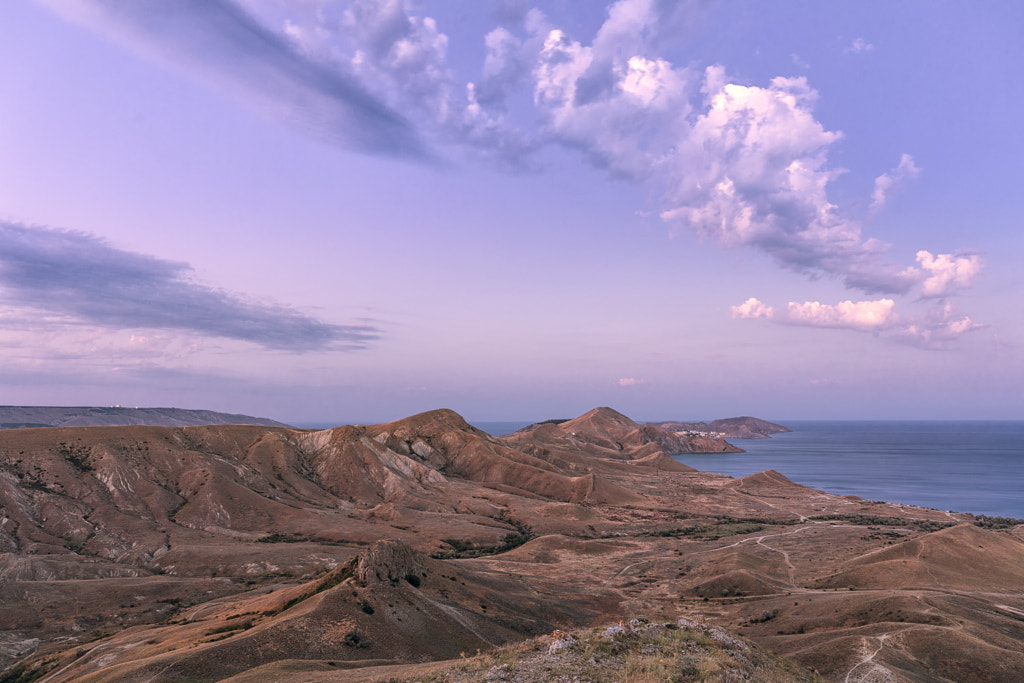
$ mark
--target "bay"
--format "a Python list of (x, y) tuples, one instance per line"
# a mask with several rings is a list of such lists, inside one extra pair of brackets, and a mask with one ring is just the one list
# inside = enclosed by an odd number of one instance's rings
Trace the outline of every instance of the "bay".
[(772, 468), (795, 482), (832, 493), (938, 509), (1006, 517), (1024, 518), (1024, 421), (783, 421), (793, 432), (773, 435), (768, 439), (731, 441), (748, 452), (739, 454), (686, 454), (673, 457), (699, 470), (741, 477)]
[(472, 423), (473, 426), (493, 436), (503, 436), (534, 423), (522, 421), (478, 421)]

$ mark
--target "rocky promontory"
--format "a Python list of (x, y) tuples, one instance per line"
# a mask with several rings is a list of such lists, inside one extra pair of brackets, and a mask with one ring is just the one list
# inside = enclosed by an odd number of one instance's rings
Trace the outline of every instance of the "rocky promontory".
[(720, 438), (749, 439), (758, 439), (769, 438), (771, 434), (791, 432), (786, 426), (747, 416), (713, 420), (709, 423), (705, 422), (688, 422), (672, 421), (645, 423), (670, 431), (679, 433), (702, 434), (714, 435)]

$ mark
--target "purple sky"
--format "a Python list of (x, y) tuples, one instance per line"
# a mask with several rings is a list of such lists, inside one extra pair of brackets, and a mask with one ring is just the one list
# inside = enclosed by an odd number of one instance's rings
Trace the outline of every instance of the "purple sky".
[(171, 406), (241, 412), (295, 422), (376, 422), (443, 406), (474, 420), (530, 420), (575, 415), (608, 404), (637, 419), (706, 419), (745, 413), (773, 419), (1024, 419), (1024, 289), (1022, 84), (1024, 5), (1014, 1), (977, 3), (663, 2), (336, 2), (329, 0), (15, 0), (0, 7), (0, 404)]

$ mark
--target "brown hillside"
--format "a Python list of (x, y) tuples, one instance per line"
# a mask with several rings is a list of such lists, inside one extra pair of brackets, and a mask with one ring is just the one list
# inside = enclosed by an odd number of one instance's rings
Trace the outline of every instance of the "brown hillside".
[(872, 552), (850, 561), (842, 571), (822, 582), (827, 587), (855, 586), (871, 588), (916, 587), (942, 587), (971, 590), (987, 589), (1001, 591), (1010, 590), (1024, 592), (1024, 543), (1004, 534), (982, 529), (970, 524), (962, 524)]
[(630, 419), (604, 408), (561, 424), (543, 424), (500, 439), (473, 428), (452, 411), (437, 410), (381, 425), (351, 425), (321, 432), (256, 426), (54, 428), (0, 430), (0, 666), (8, 680), (210, 681), (290, 671), (323, 674), (367, 668), (401, 680), (423, 661), (450, 658), (560, 629), (644, 618), (657, 623), (693, 622), (727, 628), (838, 681), (1013, 680), (1024, 668), (1024, 532), (1009, 519), (983, 531), (972, 516), (837, 496), (806, 488), (771, 470), (737, 480), (677, 464)]

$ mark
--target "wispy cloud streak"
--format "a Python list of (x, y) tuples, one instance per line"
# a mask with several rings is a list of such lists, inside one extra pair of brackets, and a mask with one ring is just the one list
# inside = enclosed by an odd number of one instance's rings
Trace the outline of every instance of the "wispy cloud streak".
[(417, 158), (431, 157), (414, 126), (341, 65), (321, 62), (298, 53), (285, 37), (268, 29), (230, 0), (43, 0), (52, 9), (66, 17), (98, 29), (140, 51), (214, 81), (217, 86), (255, 104), (264, 111), (342, 147), (375, 154)]
[(122, 329), (147, 328), (184, 331), (251, 342), (273, 350), (300, 351), (331, 348), (362, 348), (379, 336), (379, 330), (369, 325), (340, 325), (324, 322), (281, 306), (255, 303), (189, 280), (189, 265), (121, 250), (89, 234), (0, 222), (0, 304), (11, 310), (31, 309), (102, 327)]

